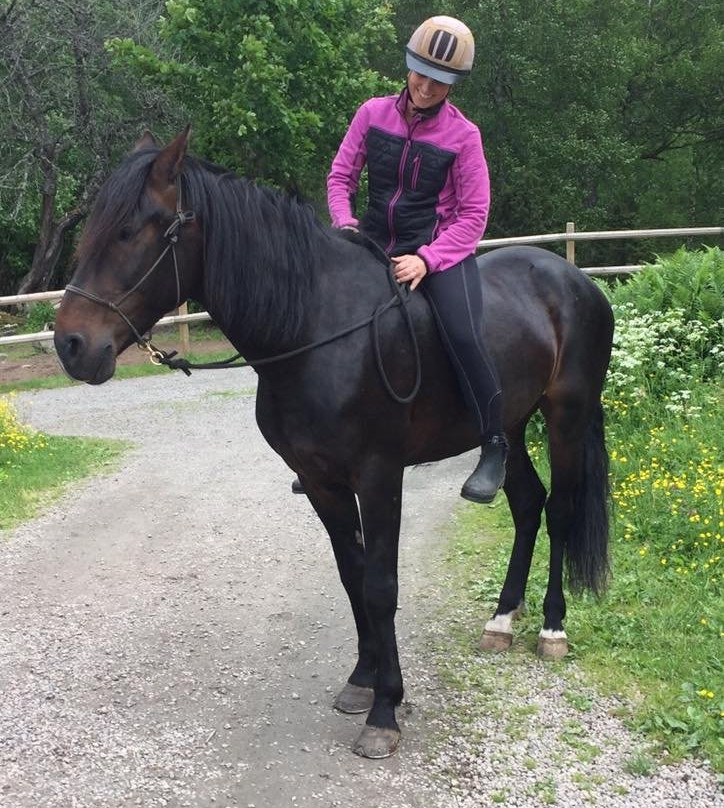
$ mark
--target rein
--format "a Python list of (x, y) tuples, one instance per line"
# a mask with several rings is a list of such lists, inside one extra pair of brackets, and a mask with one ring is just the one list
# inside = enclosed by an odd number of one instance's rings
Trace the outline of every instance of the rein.
[[(394, 290), (394, 296), (387, 302), (377, 307), (372, 315), (327, 337), (279, 355), (248, 361), (239, 361), (241, 353), (220, 361), (207, 363), (193, 363), (183, 357), (177, 357), (177, 352), (167, 352), (156, 347), (149, 339), (142, 336), (121, 308), (121, 304), (147, 280), (170, 251), (173, 259), (177, 296), (176, 309), (181, 303), (180, 279), (175, 248), (179, 238), (179, 231), (182, 226), (195, 220), (195, 212), (182, 210), (181, 184), (177, 181), (177, 197), (175, 217), (163, 235), (167, 243), (160, 255), (134, 286), (124, 294), (114, 303), (74, 285), (68, 284), (64, 289), (109, 309), (121, 317), (131, 330), (140, 349), (148, 353), (150, 361), (154, 364), (167, 366), (170, 370), (180, 370), (189, 377), (192, 369), (216, 369), (254, 367), (287, 360), (332, 342), (371, 324), (376, 364), (386, 390), (396, 403), (407, 404), (415, 399), (421, 384), (421, 363), (419, 349), (411, 317), (407, 307), (409, 288), (402, 289), (393, 276), (387, 255), (371, 240), (367, 238), (367, 245), (377, 252), (386, 265), (388, 281)], [(398, 394), (393, 388), (385, 370), (380, 346), (379, 321), (381, 315), (395, 306), (400, 306), (410, 336), (415, 358), (415, 379), (411, 391), (405, 395)]]

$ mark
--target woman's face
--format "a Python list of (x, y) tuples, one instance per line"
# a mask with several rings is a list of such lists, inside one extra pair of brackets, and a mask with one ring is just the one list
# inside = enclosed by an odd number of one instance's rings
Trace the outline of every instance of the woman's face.
[(443, 83), (422, 75), (414, 71), (410, 71), (408, 75), (408, 88), (411, 102), (416, 107), (422, 109), (432, 107), (444, 100), (449, 92), (450, 85)]

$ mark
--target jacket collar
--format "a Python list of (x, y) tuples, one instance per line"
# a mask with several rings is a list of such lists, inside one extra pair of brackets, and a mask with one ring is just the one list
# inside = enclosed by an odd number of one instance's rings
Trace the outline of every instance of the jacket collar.
[[(435, 118), (446, 105), (450, 103), (447, 97), (425, 114), (418, 112), (413, 120), (419, 123)], [(406, 85), (399, 95), (395, 105), (400, 115), (406, 120), (406, 111), (409, 98), (409, 91)]]

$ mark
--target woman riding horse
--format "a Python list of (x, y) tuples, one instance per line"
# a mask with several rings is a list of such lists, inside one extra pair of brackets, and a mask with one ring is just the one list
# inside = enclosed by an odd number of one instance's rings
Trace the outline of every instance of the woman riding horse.
[[(357, 111), (333, 161), (327, 184), (329, 209), (334, 227), (361, 229), (391, 257), (397, 282), (410, 284), (411, 291), (420, 285), (430, 304), (468, 406), (475, 417), (482, 449), (477, 467), (462, 487), (462, 497), (481, 504), (491, 502), (504, 481), (507, 443), (503, 433), (500, 380), (482, 339), (483, 303), (481, 280), (473, 254), (486, 228), (490, 200), (488, 172), (479, 129), (448, 101), (450, 88), (471, 72), (474, 55), (473, 33), (461, 21), (444, 15), (425, 20), (413, 33), (406, 47), (407, 83), (400, 95), (369, 99)], [(361, 223), (354, 214), (352, 203), (365, 162), (368, 169), (369, 186), (367, 211)]]

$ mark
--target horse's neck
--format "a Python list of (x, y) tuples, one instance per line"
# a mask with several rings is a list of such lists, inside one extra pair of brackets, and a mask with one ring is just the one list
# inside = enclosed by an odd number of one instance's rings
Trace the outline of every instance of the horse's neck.
[[(279, 330), (261, 337), (258, 332), (241, 336), (235, 320), (238, 315), (224, 310), (223, 300), (216, 306), (206, 299), (200, 301), (217, 325), (238, 351), (248, 358), (256, 358), (280, 355), (333, 335), (373, 315), (376, 309), (394, 296), (394, 282), (390, 282), (387, 267), (363, 246), (331, 243), (310, 270), (314, 275), (311, 292), (302, 306), (295, 313), (301, 313), (301, 326), (292, 339)], [(285, 283), (283, 267), (279, 274), (279, 284)], [(264, 271), (254, 267), (245, 267), (244, 271)], [(247, 311), (247, 316), (254, 317), (259, 313)]]

